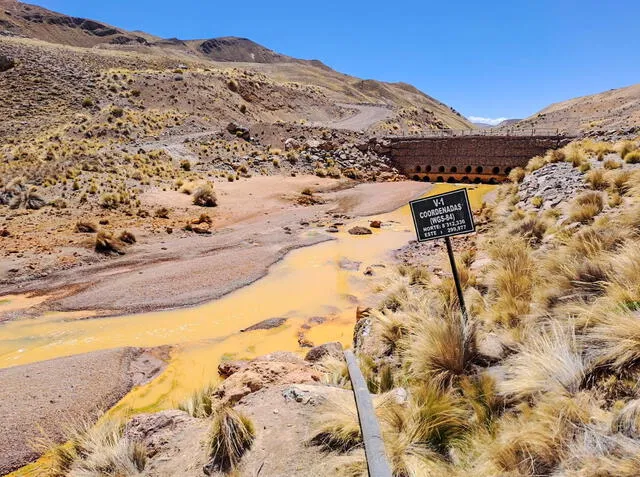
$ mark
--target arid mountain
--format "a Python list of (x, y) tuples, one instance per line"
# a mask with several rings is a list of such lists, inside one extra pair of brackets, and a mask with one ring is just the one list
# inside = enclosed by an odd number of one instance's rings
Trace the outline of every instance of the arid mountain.
[[(365, 129), (378, 134), (415, 134), (431, 129), (472, 127), (469, 122), (453, 109), (407, 84), (364, 80), (339, 73), (316, 60), (300, 60), (277, 53), (247, 39), (230, 37), (201, 40), (162, 39), (139, 31), (131, 32), (96, 21), (68, 16), (13, 0), (0, 0), (0, 53), (13, 58), (18, 66), (5, 74), (11, 80), (0, 85), (3, 101), (0, 107), (0, 125), (5, 132), (24, 131), (32, 126), (43, 129), (51, 125), (67, 122), (73, 114), (89, 112), (85, 105), (90, 103), (101, 109), (117, 106), (159, 110), (190, 116), (193, 122), (222, 125), (231, 120), (252, 123), (294, 122), (330, 127), (335, 123), (340, 127), (342, 118), (356, 115), (361, 104), (377, 108), (377, 112), (368, 111), (365, 120), (347, 123), (350, 129)], [(114, 81), (118, 71), (126, 73), (127, 84), (100, 84)]]
[(632, 86), (607, 91), (602, 93), (580, 97), (553, 104), (534, 115), (519, 122), (515, 127), (519, 128), (556, 129), (570, 133), (592, 135), (596, 136), (613, 133), (618, 135), (637, 134), (640, 129), (640, 83)]

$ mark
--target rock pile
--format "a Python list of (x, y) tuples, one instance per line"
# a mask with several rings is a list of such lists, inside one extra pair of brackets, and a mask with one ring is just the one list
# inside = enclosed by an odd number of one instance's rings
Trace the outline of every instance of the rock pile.
[[(585, 184), (582, 173), (570, 163), (566, 162), (558, 162), (549, 164), (527, 175), (519, 186), (519, 196), (521, 201), (518, 203), (518, 207), (528, 210), (533, 210), (538, 208), (543, 210), (555, 207), (561, 202), (569, 199), (585, 188)], [(542, 206), (536, 207), (533, 203), (533, 198), (539, 197), (542, 201)]]

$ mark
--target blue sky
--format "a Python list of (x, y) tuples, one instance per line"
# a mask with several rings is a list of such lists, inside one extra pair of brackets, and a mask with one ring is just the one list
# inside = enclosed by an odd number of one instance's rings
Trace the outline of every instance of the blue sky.
[(554, 102), (640, 82), (640, 37), (638, 24), (640, 1), (615, 0), (607, 1), (519, 0), (491, 1), (340, 1), (272, 1), (120, 0), (98, 1), (76, 0), (30, 0), (41, 6), (68, 14), (96, 19), (130, 30), (138, 29), (161, 36), (187, 39), (232, 36), (246, 37), (284, 54), (300, 58), (319, 59), (339, 71), (365, 78), (408, 82), (457, 109), (464, 115), (488, 118), (519, 118), (528, 116)]

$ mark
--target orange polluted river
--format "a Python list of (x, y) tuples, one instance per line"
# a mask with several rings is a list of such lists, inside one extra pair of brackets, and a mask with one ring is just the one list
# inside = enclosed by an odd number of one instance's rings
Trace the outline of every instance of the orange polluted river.
[[(363, 273), (366, 267), (381, 264), (391, 265), (390, 252), (407, 244), (415, 235), (408, 205), (392, 212), (371, 217), (381, 221), (386, 225), (367, 236), (351, 236), (346, 231), (354, 225), (368, 225), (369, 217), (351, 221), (330, 241), (293, 251), (270, 269), (268, 275), (248, 286), (235, 291), (217, 300), (191, 308), (104, 318), (92, 318), (93, 312), (54, 313), (35, 318), (17, 319), (0, 325), (0, 368), (8, 367), (93, 351), (127, 346), (148, 347), (163, 345), (175, 345), (166, 371), (148, 384), (135, 388), (122, 399), (112, 412), (137, 413), (155, 411), (173, 407), (192, 392), (218, 379), (217, 366), (222, 360), (251, 358), (278, 350), (304, 352), (298, 342), (298, 334), (309, 317), (324, 317), (326, 321), (306, 331), (304, 337), (315, 344), (340, 340), (346, 347), (351, 345), (357, 305), (365, 303), (393, 267), (374, 267), (375, 277), (367, 277)], [(287, 322), (278, 328), (241, 333), (240, 330), (266, 319), (276, 317), (288, 318)], [(28, 297), (9, 296), (0, 298), (0, 310), (33, 305)], [(493, 186), (468, 186), (473, 208), (480, 207), (483, 197)], [(437, 184), (432, 187), (427, 195), (437, 194), (461, 187), (453, 184)], [(358, 270), (350, 270), (339, 264), (345, 260), (362, 263)]]

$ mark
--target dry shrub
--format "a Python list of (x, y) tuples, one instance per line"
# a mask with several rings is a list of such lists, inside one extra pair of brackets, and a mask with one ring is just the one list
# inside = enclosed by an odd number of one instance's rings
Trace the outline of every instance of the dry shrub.
[(612, 432), (618, 432), (630, 438), (636, 439), (640, 439), (640, 399), (636, 399), (627, 403), (615, 416), (612, 422)]
[(617, 207), (621, 205), (623, 201), (622, 197), (619, 193), (615, 192), (609, 195), (608, 206), (612, 208), (613, 208)]
[(506, 418), (502, 424), (501, 432), (489, 452), (491, 459), (505, 475), (550, 475), (567, 454), (569, 446), (572, 441), (576, 427), (588, 422), (590, 418), (589, 409), (591, 404), (587, 396), (581, 395), (574, 398), (550, 394), (533, 408), (527, 409), (517, 418)]
[(352, 395), (341, 394), (322, 404), (317, 414), (317, 418), (314, 423), (310, 442), (323, 448), (330, 451), (347, 452), (360, 445), (362, 441), (360, 426), (357, 412)]
[(526, 172), (530, 173), (540, 169), (546, 164), (546, 162), (544, 158), (540, 156), (536, 156), (529, 160), (529, 161), (526, 167), (525, 168)]
[(255, 438), (255, 432), (253, 424), (249, 418), (229, 407), (223, 407), (216, 412), (209, 433), (207, 440), (207, 454), (211, 460), (205, 467), (209, 472), (214, 471), (228, 472), (236, 468), (245, 452), (250, 448)]
[(609, 281), (607, 292), (614, 301), (634, 309), (640, 309), (640, 243), (636, 241), (629, 243), (617, 254), (611, 258), (611, 268)]
[(104, 419), (94, 426), (87, 422), (82, 422), (66, 425), (64, 433), (68, 443), (51, 449), (50, 458), (47, 462), (49, 475), (63, 475), (71, 477), (114, 477), (142, 475), (146, 465), (147, 455), (147, 450), (143, 444), (123, 437), (124, 422), (114, 419)]
[(557, 323), (553, 323), (547, 328), (526, 333), (527, 339), (521, 346), (517, 353), (508, 357), (502, 366), (504, 373), (504, 378), (498, 382), (498, 388), (501, 394), (511, 399), (522, 400), (542, 395), (546, 393), (573, 394), (577, 392), (584, 376), (584, 364), (578, 350), (574, 332), (570, 329), (564, 329)]
[(394, 475), (399, 476), (440, 475), (450, 475), (453, 470), (446, 457), (450, 447), (462, 441), (468, 430), (468, 419), (470, 415), (460, 398), (450, 392), (442, 391), (426, 383), (410, 390), (408, 402), (398, 402), (396, 396), (392, 393), (382, 396), (375, 400), (376, 412), (380, 423), (386, 450)]
[(134, 234), (128, 231), (123, 231), (118, 237), (119, 240), (124, 243), (129, 244), (135, 244), (137, 240)]
[(404, 363), (408, 374), (414, 380), (430, 382), (440, 386), (447, 386), (457, 381), (469, 368), (476, 355), (474, 329), (474, 325), (463, 323), (458, 312), (452, 310), (439, 317), (425, 315), (420, 322), (414, 324), (406, 337), (402, 347), (406, 350), (403, 354)]
[(612, 171), (608, 171), (606, 174), (606, 179), (611, 189), (619, 193), (624, 194), (628, 193), (632, 185), (632, 181), (633, 173), (628, 170), (616, 170)]
[(633, 150), (635, 151), (628, 152), (624, 157), (624, 161), (629, 164), (635, 164), (640, 163), (640, 150)]
[(116, 238), (109, 232), (102, 231), (97, 234), (95, 244), (95, 251), (99, 253), (110, 255), (114, 254), (121, 255), (125, 254), (124, 248), (124, 244), (120, 240)]
[(565, 159), (567, 162), (571, 162), (574, 167), (579, 167), (587, 161), (586, 155), (585, 154), (579, 143), (572, 143), (564, 148), (565, 155)]
[(607, 188), (609, 184), (605, 177), (605, 171), (599, 168), (597, 169), (593, 169), (588, 172), (585, 177), (586, 182), (590, 185), (592, 189), (597, 190), (603, 190)]
[(598, 317), (581, 338), (586, 356), (592, 366), (609, 368), (620, 372), (640, 363), (640, 320), (637, 313), (625, 308), (621, 309), (612, 309)]
[(484, 373), (468, 377), (464, 377), (459, 384), (465, 400), (470, 406), (473, 411), (473, 417), (469, 422), (478, 428), (491, 430), (493, 426), (504, 410), (505, 404), (504, 400), (499, 394), (497, 388), (496, 381), (489, 373)]
[(567, 243), (567, 247), (570, 252), (578, 257), (582, 256), (589, 259), (598, 257), (604, 252), (613, 252), (619, 250), (630, 237), (628, 230), (610, 223), (588, 226), (574, 234)]
[(87, 221), (78, 221), (75, 226), (75, 231), (79, 233), (96, 233), (98, 229), (98, 226), (94, 223)]
[(193, 204), (198, 206), (205, 207), (213, 207), (217, 206), (217, 197), (212, 185), (207, 183), (199, 186), (193, 194)]
[(29, 187), (24, 183), (22, 177), (9, 182), (0, 195), (0, 205), (4, 203), (8, 204), (11, 209), (16, 209), (23, 207), (29, 210), (38, 210), (46, 205), (46, 200), (41, 197), (37, 188), (33, 186)]
[(570, 222), (588, 223), (597, 215), (603, 211), (604, 207), (604, 203), (602, 195), (597, 192), (585, 192), (578, 196), (571, 205), (569, 213), (569, 218)]
[(606, 160), (603, 163), (603, 167), (606, 169), (612, 170), (614, 169), (618, 169), (622, 167), (622, 163), (619, 161), (611, 158)]
[(166, 207), (161, 207), (157, 208), (154, 213), (155, 217), (165, 219), (169, 218), (170, 210)]
[(599, 160), (607, 154), (615, 151), (615, 150), (612, 144), (605, 142), (595, 141), (591, 139), (585, 139), (579, 142), (581, 148), (588, 154), (596, 155), (599, 159)]
[(637, 149), (637, 145), (632, 141), (627, 140), (625, 141), (621, 141), (615, 144), (614, 147), (615, 150), (621, 158), (625, 158), (628, 154)]
[(572, 301), (590, 301), (605, 294), (610, 268), (609, 258), (599, 253), (597, 248), (589, 249), (591, 247), (599, 247), (596, 242), (591, 243), (586, 242), (582, 244), (583, 249), (587, 254), (581, 255), (578, 248), (566, 247), (553, 254), (549, 255), (546, 259), (544, 273), (547, 279), (544, 287), (539, 293), (549, 307), (561, 302), (566, 303)]
[(521, 183), (526, 175), (526, 171), (523, 168), (519, 167), (515, 167), (509, 174), (509, 180), (515, 184), (520, 183)]
[(620, 433), (611, 434), (600, 426), (588, 425), (580, 425), (576, 430), (574, 439), (567, 446), (567, 451), (564, 461), (559, 464), (556, 475), (564, 475), (572, 477), (600, 477), (604, 476), (627, 477), (637, 477), (640, 466), (640, 442), (636, 439), (629, 438)]
[(549, 227), (548, 221), (538, 215), (533, 215), (523, 220), (510, 228), (508, 232), (512, 235), (516, 235), (521, 237), (528, 241), (531, 245), (535, 245), (541, 243), (544, 236)]
[(545, 158), (548, 163), (553, 163), (562, 162), (566, 160), (566, 154), (564, 150), (565, 149), (557, 149), (555, 150), (551, 150), (546, 153)]
[(320, 361), (317, 365), (318, 368), (323, 371), (322, 380), (323, 383), (329, 385), (349, 389), (351, 388), (351, 383), (347, 365), (345, 360), (334, 356), (328, 355)]
[(190, 416), (198, 418), (204, 418), (212, 416), (215, 410), (214, 406), (214, 402), (212, 397), (216, 387), (212, 384), (209, 384), (193, 392), (189, 397), (184, 400), (178, 405), (178, 409), (187, 412)]
[(530, 312), (530, 307), (533, 295), (533, 291), (537, 276), (536, 270), (537, 264), (532, 260), (530, 247), (522, 240), (517, 238), (509, 239), (505, 238), (489, 249), (493, 260), (489, 273), (491, 285), (491, 292), (494, 298), (490, 311), (495, 321), (512, 327), (519, 322), (522, 317)]
[(426, 285), (430, 282), (431, 274), (427, 268), (422, 266), (406, 265), (400, 265), (397, 270), (401, 277), (405, 277), (409, 279), (409, 285)]

